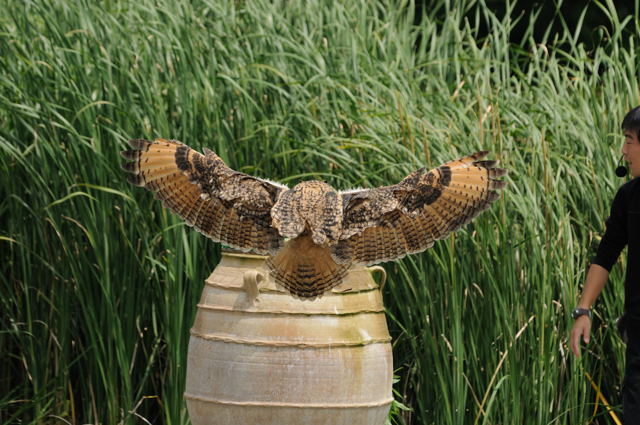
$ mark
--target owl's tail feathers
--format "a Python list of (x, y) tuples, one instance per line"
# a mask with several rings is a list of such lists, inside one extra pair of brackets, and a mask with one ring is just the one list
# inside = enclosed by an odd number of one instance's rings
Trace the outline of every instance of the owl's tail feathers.
[(338, 264), (332, 259), (329, 247), (314, 244), (308, 232), (300, 236), (288, 241), (283, 249), (274, 256), (268, 258), (267, 264), (274, 279), (292, 294), (301, 298), (313, 298), (321, 295), (341, 283), (351, 264)]

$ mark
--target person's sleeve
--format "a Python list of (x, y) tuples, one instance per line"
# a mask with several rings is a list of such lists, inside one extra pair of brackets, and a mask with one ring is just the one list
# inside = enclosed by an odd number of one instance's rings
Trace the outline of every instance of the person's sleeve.
[(606, 231), (599, 245), (596, 256), (593, 260), (591, 264), (597, 264), (604, 268), (609, 272), (617, 260), (620, 253), (627, 243), (628, 239), (627, 233), (626, 206), (626, 199), (623, 186), (617, 193), (613, 201), (609, 218), (606, 221)]

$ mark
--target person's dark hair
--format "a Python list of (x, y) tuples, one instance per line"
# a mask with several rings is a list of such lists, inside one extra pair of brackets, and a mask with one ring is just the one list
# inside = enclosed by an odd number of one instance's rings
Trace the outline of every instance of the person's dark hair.
[(640, 106), (637, 106), (628, 112), (625, 116), (622, 122), (621, 128), (624, 130), (637, 131), (639, 139), (640, 137)]

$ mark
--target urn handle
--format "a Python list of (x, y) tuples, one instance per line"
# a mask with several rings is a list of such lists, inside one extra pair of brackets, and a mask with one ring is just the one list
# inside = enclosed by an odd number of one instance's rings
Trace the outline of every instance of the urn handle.
[(378, 284), (380, 290), (382, 291), (386, 282), (387, 276), (386, 270), (381, 266), (377, 265), (367, 268), (368, 270), (372, 275), (377, 272), (380, 273), (380, 281)]
[(252, 303), (256, 301), (259, 295), (260, 291), (258, 284), (265, 279), (265, 275), (257, 270), (250, 270), (243, 273), (243, 288), (247, 295), (248, 300)]

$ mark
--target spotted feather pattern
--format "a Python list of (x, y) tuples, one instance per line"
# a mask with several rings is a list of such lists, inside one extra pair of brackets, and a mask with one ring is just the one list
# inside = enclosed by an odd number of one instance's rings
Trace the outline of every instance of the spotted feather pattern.
[(304, 298), (312, 298), (320, 295), (341, 283), (351, 264), (339, 264), (335, 262), (327, 246), (316, 244), (307, 230), (302, 235), (286, 242), (286, 247), (275, 255), (267, 259), (267, 265), (275, 279), (279, 283), (290, 292), (296, 296)]
[(180, 142), (161, 139), (150, 141), (138, 139), (129, 141), (131, 149), (122, 152), (122, 156), (130, 162), (124, 164), (123, 169), (129, 172), (128, 180), (135, 185), (144, 187), (154, 192), (156, 197), (162, 201), (165, 206), (184, 219), (186, 223), (212, 239), (244, 251), (250, 250), (262, 254), (276, 253), (284, 244), (284, 239), (272, 225), (270, 213), (279, 193), (287, 188), (229, 169), (218, 156), (208, 150), (202, 155)]
[(338, 192), (326, 183), (318, 181), (301, 182), (291, 189), (286, 186), (253, 177), (228, 168), (219, 156), (206, 148), (203, 155), (179, 142), (162, 139), (152, 140), (130, 140), (131, 149), (121, 152), (128, 161), (123, 166), (131, 183), (151, 190), (162, 203), (199, 231), (214, 240), (244, 251), (250, 250), (268, 256), (266, 263), (274, 280), (296, 297), (311, 298), (319, 296), (341, 283), (349, 268), (355, 264), (371, 264), (395, 259), (424, 250), (467, 223), (499, 197), (497, 191), (506, 184), (498, 179), (507, 172), (496, 167), (496, 161), (482, 160), (488, 152), (480, 152), (442, 165), (430, 171), (418, 169), (397, 184), (378, 188)]
[(280, 234), (288, 238), (293, 238), (302, 234), (308, 226), (313, 240), (318, 245), (335, 241), (341, 232), (342, 218), (342, 201), (335, 189), (322, 181), (306, 181), (283, 193), (281, 197), (272, 210), (273, 225), (279, 230)]
[(434, 241), (442, 239), (469, 222), (499, 197), (497, 190), (504, 187), (505, 182), (497, 179), (506, 174), (506, 170), (495, 167), (497, 161), (482, 161), (489, 152), (478, 152), (472, 155), (444, 164), (437, 168), (427, 172), (423, 169), (417, 170), (395, 185), (367, 190), (342, 192), (344, 222), (340, 238), (331, 248), (333, 257), (338, 264), (354, 263), (368, 265), (400, 258), (408, 254), (420, 252), (432, 246)]

